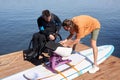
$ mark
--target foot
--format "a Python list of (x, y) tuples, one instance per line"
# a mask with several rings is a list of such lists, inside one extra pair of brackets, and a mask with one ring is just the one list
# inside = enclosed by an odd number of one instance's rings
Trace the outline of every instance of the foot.
[(95, 65), (93, 65), (93, 66), (88, 72), (92, 74), (93, 73), (97, 73), (95, 72), (99, 71), (99, 67), (98, 67)]
[(44, 57), (42, 59), (43, 63), (50, 61), (49, 60), (48, 58), (50, 58), (43, 55), (40, 56)]

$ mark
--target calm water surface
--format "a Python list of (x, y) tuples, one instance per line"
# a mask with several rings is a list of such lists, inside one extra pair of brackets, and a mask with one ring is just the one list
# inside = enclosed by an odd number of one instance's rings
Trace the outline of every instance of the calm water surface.
[[(75, 16), (84, 14), (86, 15), (90, 15), (97, 18), (101, 23), (101, 29), (100, 34), (98, 40), (98, 45), (101, 45), (110, 44), (115, 46), (115, 50), (113, 54), (115, 56), (120, 57), (120, 30), (120, 4), (119, 6), (120, 1), (118, 0), (97, 0), (93, 1), (87, 0), (57, 0), (59, 1), (51, 0), (49, 1), (47, 0), (6, 0), (0, 0), (0, 55), (6, 54), (10, 54), (9, 53), (22, 50), (27, 49), (29, 42), (32, 37), (32, 34), (38, 31), (37, 26), (36, 20), (40, 15), (42, 10), (47, 9), (48, 9), (54, 13), (59, 16), (62, 21), (66, 18), (71, 18)], [(82, 42), (89, 46), (90, 45), (89, 40), (90, 36), (86, 37), (87, 38), (82, 39)], [(68, 34), (62, 28), (60, 32), (62, 36), (63, 34), (63, 40)]]

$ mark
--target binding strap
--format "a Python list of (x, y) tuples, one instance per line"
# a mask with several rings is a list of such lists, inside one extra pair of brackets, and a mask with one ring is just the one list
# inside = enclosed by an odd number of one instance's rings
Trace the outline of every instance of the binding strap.
[(66, 64), (68, 65), (76, 71), (77, 71), (78, 75), (82, 74), (81, 73), (76, 67), (75, 69), (75, 66), (69, 63)]
[(64, 77), (64, 79), (68, 80), (66, 76), (64, 74), (63, 75), (61, 71), (55, 70), (57, 73)]

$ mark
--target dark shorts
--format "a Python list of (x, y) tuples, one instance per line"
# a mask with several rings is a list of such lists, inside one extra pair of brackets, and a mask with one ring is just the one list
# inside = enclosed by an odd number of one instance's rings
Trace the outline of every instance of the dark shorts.
[(96, 40), (97, 40), (99, 33), (100, 29), (95, 29), (91, 34), (91, 39)]

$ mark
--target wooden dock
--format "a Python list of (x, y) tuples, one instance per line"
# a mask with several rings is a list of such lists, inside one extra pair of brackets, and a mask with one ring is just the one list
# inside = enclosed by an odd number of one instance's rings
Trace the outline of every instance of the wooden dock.
[[(39, 61), (34, 61), (37, 63), (34, 63), (34, 64), (28, 61), (25, 61), (23, 58), (23, 51), (20, 51), (16, 52), (5, 55), (0, 56), (0, 79), (14, 74), (25, 70), (33, 67), (37, 65), (39, 65), (42, 63)], [(111, 56), (101, 64), (100, 65), (100, 71), (96, 72), (98, 73), (92, 74), (86, 73), (74, 79), (75, 80), (120, 80), (120, 75), (119, 77), (120, 71), (120, 58), (114, 57), (115, 56)], [(89, 48), (89, 47), (83, 44), (78, 44), (76, 47), (76, 51), (84, 50)]]

